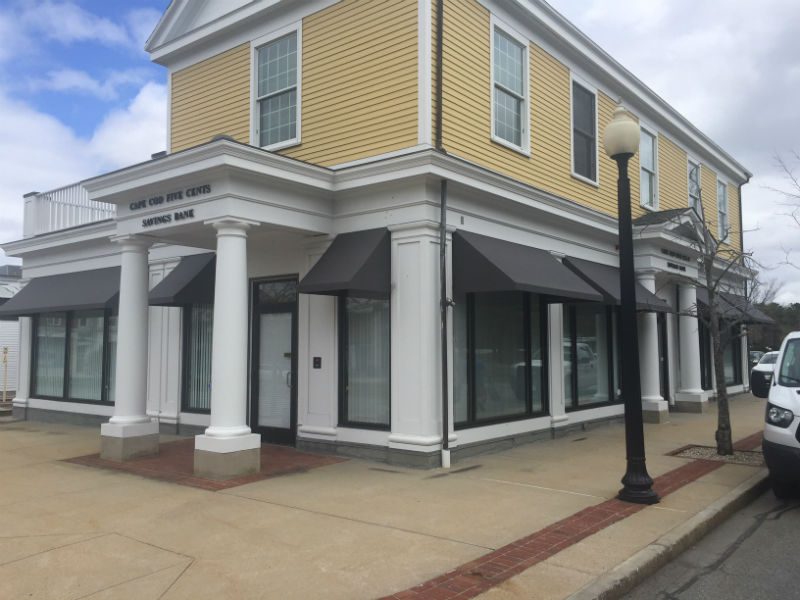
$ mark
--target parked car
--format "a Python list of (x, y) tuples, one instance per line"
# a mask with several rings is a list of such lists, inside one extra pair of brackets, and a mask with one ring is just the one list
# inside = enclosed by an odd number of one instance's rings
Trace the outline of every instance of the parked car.
[(758, 386), (768, 390), (773, 374), (779, 353), (778, 351), (766, 352), (752, 369), (750, 375), (750, 383), (751, 389)]
[(757, 397), (768, 398), (765, 415), (764, 439), (762, 444), (765, 461), (769, 470), (773, 492), (780, 498), (786, 497), (800, 481), (800, 443), (798, 426), (800, 425), (800, 331), (789, 333), (782, 343), (771, 382), (768, 386), (753, 387), (753, 392)]
[(761, 351), (749, 351), (749, 359), (751, 366), (755, 366), (758, 363), (765, 353)]

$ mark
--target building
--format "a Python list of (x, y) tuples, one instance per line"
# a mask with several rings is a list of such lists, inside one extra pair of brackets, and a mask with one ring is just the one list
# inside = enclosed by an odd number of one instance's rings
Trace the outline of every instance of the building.
[[(47, 193), (25, 196), (25, 239), (3, 245), (8, 254), (23, 259), (26, 286), (4, 311), (21, 317), (22, 345), (15, 411), (31, 418), (68, 418), (101, 423), (103, 455), (121, 460), (157, 449), (159, 429), (195, 434), (195, 470), (222, 477), (255, 469), (262, 440), (421, 466), (439, 465), (445, 422), (453, 458), (504, 444), (516, 443), (623, 415), (616, 376), (626, 361), (616, 351), (617, 268), (616, 169), (598, 141), (619, 100), (641, 122), (641, 148), (631, 164), (639, 283), (641, 376), (645, 417), (662, 422), (670, 409), (703, 411), (711, 384), (707, 338), (690, 312), (697, 304), (698, 258), (684, 232), (699, 201), (730, 247), (741, 247), (741, 191), (749, 172), (542, 0), (246, 0), (173, 1), (146, 45), (153, 60), (167, 69), (170, 94), (167, 150), (148, 161)], [(440, 235), (446, 238), (447, 310), (448, 397), (443, 404), (440, 316)], [(743, 390), (744, 338), (728, 355), (729, 390)], [(738, 268), (729, 272), (729, 292), (742, 292), (750, 274)], [(441, 199), (447, 200), (444, 232), (440, 217)]]

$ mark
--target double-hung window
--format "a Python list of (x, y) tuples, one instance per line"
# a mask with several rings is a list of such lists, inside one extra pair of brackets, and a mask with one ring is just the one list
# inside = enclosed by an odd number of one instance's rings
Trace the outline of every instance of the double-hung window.
[(701, 212), (700, 171), (700, 164), (693, 161), (689, 160), (688, 165), (688, 201), (689, 207), (694, 209), (699, 215)]
[(298, 31), (293, 31), (258, 48), (256, 52), (257, 61), (256, 82), (256, 112), (257, 116), (256, 133), (260, 146), (270, 148), (279, 145), (284, 146), (299, 142), (298, 79), (299, 64), (298, 55)]
[(726, 184), (720, 181), (717, 181), (717, 197), (718, 219), (718, 232), (720, 240), (724, 240), (728, 236), (729, 230), (728, 207), (727, 188)]
[(525, 152), (529, 150), (528, 125), (528, 52), (527, 45), (499, 27), (495, 27), (493, 31), (492, 64), (493, 93), (492, 100), (492, 137), (495, 141)]
[(655, 210), (657, 207), (657, 173), (656, 166), (657, 162), (656, 151), (656, 137), (648, 131), (642, 128), (640, 138), (640, 197), (642, 206)]
[(594, 92), (574, 81), (572, 85), (572, 162), (573, 174), (595, 183), (597, 182), (597, 173), (596, 96)]

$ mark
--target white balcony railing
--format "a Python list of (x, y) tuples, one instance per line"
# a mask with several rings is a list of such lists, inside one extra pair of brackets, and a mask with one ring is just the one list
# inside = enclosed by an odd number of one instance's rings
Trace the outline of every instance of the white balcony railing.
[(115, 218), (115, 205), (93, 201), (89, 200), (87, 190), (79, 183), (47, 192), (27, 194), (24, 198), (25, 202), (24, 214), (23, 237), (27, 238), (94, 222)]

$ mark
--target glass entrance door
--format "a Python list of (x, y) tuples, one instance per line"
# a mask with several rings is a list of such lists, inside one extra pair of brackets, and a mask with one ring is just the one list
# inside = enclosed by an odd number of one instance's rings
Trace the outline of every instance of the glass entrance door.
[(297, 279), (255, 281), (253, 285), (253, 368), (251, 388), (251, 428), (262, 435), (264, 442), (294, 444), (297, 418), (296, 397), (296, 339)]

